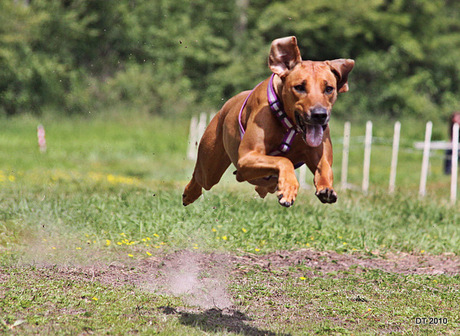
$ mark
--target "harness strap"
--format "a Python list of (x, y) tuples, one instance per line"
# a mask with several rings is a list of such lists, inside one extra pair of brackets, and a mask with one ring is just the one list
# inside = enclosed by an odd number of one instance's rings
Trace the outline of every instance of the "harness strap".
[(283, 153), (287, 153), (291, 148), (292, 143), (296, 133), (297, 133), (295, 129), (290, 129), (285, 135), (278, 149), (271, 152), (269, 155), (276, 156)]
[(248, 95), (245, 99), (239, 112), (238, 118), (240, 130), (240, 135), (241, 139), (242, 139), (245, 133), (244, 126), (243, 128), (241, 117), (242, 119), (242, 114), (245, 107), (249, 98), (252, 95), (253, 91), (262, 83), (259, 83)]
[[(273, 86), (273, 82), (274, 74), (272, 74), (270, 78), (269, 83), (267, 87), (267, 95), (268, 101), (270, 108), (274, 115), (281, 123), (286, 129), (286, 133), (281, 143), (277, 149), (268, 154), (274, 156), (282, 154), (286, 154), (290, 150), (296, 134), (301, 131), (299, 127), (295, 125), (283, 110), (282, 105), (277, 96)], [(242, 114), (245, 107), (249, 98), (254, 91), (262, 82), (261, 82), (251, 91), (245, 99), (239, 112), (238, 120), (239, 122), (240, 132), (241, 140), (245, 133), (244, 128), (242, 124)], [(296, 164), (296, 168), (301, 166), (304, 162), (299, 162), (301, 163)]]
[[(273, 113), (280, 122), (286, 128), (287, 132), (284, 137), (281, 144), (277, 150), (273, 151), (270, 155), (277, 155), (281, 153), (287, 153), (291, 146), (295, 136), (295, 134), (299, 132), (298, 127), (297, 128), (286, 114), (282, 108), (282, 104), (279, 100), (273, 87), (273, 82), (274, 74), (271, 75), (269, 83), (267, 87), (267, 92), (268, 102), (271, 109)], [(257, 87), (263, 82), (261, 82), (251, 91), (245, 99), (240, 109), (238, 118), (240, 130), (240, 133), (241, 139), (245, 133), (244, 128), (242, 124), (242, 114), (245, 107), (249, 98)]]
[(278, 155), (282, 153), (287, 153), (290, 149), (293, 142), (296, 134), (299, 132), (299, 128), (295, 125), (287, 115), (282, 108), (282, 103), (279, 101), (273, 86), (273, 82), (274, 74), (271, 75), (269, 83), (267, 87), (267, 94), (269, 105), (272, 111), (277, 118), (287, 130), (282, 142), (277, 150), (273, 151), (270, 155)]

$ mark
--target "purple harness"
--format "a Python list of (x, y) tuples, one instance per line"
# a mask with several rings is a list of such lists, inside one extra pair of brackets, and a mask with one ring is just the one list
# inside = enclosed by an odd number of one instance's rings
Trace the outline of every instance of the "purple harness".
[[(271, 75), (267, 90), (267, 94), (269, 106), (273, 113), (286, 129), (286, 133), (280, 145), (276, 150), (273, 151), (268, 155), (275, 156), (282, 154), (285, 154), (289, 151), (294, 140), (296, 134), (299, 133), (299, 128), (295, 125), (293, 123), (283, 110), (282, 105), (277, 96), (273, 87), (273, 82), (274, 74)], [(241, 139), (242, 139), (245, 133), (242, 123), (241, 119), (243, 111), (246, 105), (249, 98), (253, 92), (262, 82), (261, 82), (252, 90), (246, 98), (240, 110), (238, 118), (239, 122)], [(305, 163), (302, 162), (295, 165), (296, 169)]]

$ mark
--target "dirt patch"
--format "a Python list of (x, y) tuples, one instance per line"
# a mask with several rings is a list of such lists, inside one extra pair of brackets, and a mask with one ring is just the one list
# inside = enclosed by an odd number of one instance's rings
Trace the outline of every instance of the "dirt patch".
[[(86, 262), (82, 264), (77, 260), (71, 261), (67, 255), (65, 264), (55, 260), (53, 264), (46, 263), (42, 260), (31, 264), (42, 276), (59, 278), (67, 280), (97, 282), (113, 286), (133, 286), (152, 293), (164, 294), (181, 297), (187, 305), (196, 306), (205, 309), (225, 309), (233, 306), (230, 296), (227, 292), (228, 277), (233, 266), (232, 256), (221, 253), (202, 253), (195, 251), (181, 250), (173, 253), (155, 255), (149, 258), (141, 260), (122, 258), (118, 261), (107, 263), (97, 261), (91, 256), (92, 263)], [(8, 276), (0, 270), (0, 279)], [(27, 262), (22, 264), (28, 266)]]
[(300, 265), (308, 267), (317, 272), (314, 274), (349, 270), (350, 268), (358, 270), (373, 269), (378, 269), (387, 272), (403, 274), (416, 274), (437, 275), (441, 274), (452, 275), (460, 274), (460, 258), (452, 254), (434, 255), (416, 255), (405, 253), (389, 253), (384, 256), (365, 256), (361, 254), (340, 254), (336, 252), (330, 251), (321, 252), (310, 249), (304, 249), (295, 251), (285, 251), (273, 253), (265, 255), (247, 255), (239, 257), (233, 257), (237, 262), (247, 266), (256, 265), (269, 269), (277, 269)]
[[(393, 253), (380, 257), (366, 256), (359, 254), (341, 254), (330, 251), (322, 252), (309, 249), (292, 251), (282, 251), (264, 255), (246, 254), (241, 256), (228, 253), (205, 253), (193, 250), (182, 250), (167, 254), (159, 254), (139, 261), (129, 260), (122, 262), (105, 263), (99, 262), (84, 266), (58, 265), (39, 265), (40, 269), (49, 276), (54, 276), (74, 280), (95, 281), (114, 286), (131, 285), (151, 292), (183, 297), (186, 303), (208, 309), (226, 309), (232, 306), (231, 296), (226, 292), (227, 285), (231, 278), (250, 271), (256, 267), (271, 271), (283, 272), (291, 276), (295, 274), (298, 266), (302, 266), (302, 276), (305, 269), (309, 270), (308, 275), (313, 277), (324, 276), (334, 272), (339, 272), (337, 276), (347, 276), (342, 271), (364, 272), (370, 269), (376, 269), (397, 274), (454, 275), (460, 274), (460, 257), (453, 255), (416, 255), (405, 253)], [(6, 276), (0, 272), (0, 279)]]
[[(84, 281), (101, 283), (111, 286), (129, 286), (153, 293), (180, 296), (187, 305), (186, 307), (159, 307), (162, 314), (176, 316), (181, 324), (199, 327), (202, 331), (224, 330), (245, 335), (288, 335), (267, 330), (270, 325), (267, 320), (283, 320), (286, 316), (286, 325), (305, 320), (305, 315), (325, 323), (326, 328), (329, 322), (337, 320), (337, 324), (344, 326), (354, 322), (320, 313), (313, 301), (299, 309), (296, 297), (286, 296), (279, 287), (279, 282), (270, 283), (270, 279), (275, 278), (281, 281), (286, 277), (332, 277), (345, 277), (376, 269), (391, 273), (404, 274), (447, 275), (451, 276), (460, 274), (460, 257), (453, 255), (416, 255), (404, 253), (394, 253), (383, 256), (368, 256), (360, 254), (341, 254), (334, 252), (322, 252), (309, 249), (292, 251), (281, 251), (264, 255), (247, 254), (241, 255), (226, 253), (206, 253), (195, 250), (181, 250), (170, 253), (157, 254), (143, 260), (125, 259), (110, 263), (96, 262), (72, 265), (70, 261), (64, 264), (36, 264), (29, 276), (63, 279), (78, 282)], [(276, 273), (276, 277), (267, 277), (269, 291), (247, 306), (241, 305), (228, 289), (231, 281), (235, 283), (244, 282), (246, 278), (243, 274), (253, 271), (259, 271)], [(397, 322), (385, 325), (385, 332), (401, 332), (402, 328)], [(347, 299), (358, 303), (368, 302), (368, 298), (358, 295), (352, 295)], [(7, 281), (11, 273), (5, 268), (0, 268), (0, 281)], [(0, 297), (4, 294), (0, 288)], [(267, 310), (266, 306), (274, 308)], [(260, 321), (265, 321), (261, 327)], [(27, 267), (26, 263), (20, 267)]]
[[(248, 271), (256, 267), (264, 268), (269, 271), (287, 270), (291, 267), (302, 265), (313, 271), (312, 276), (321, 276), (333, 272), (352, 270), (356, 272), (372, 269), (378, 269), (386, 272), (402, 274), (449, 275), (460, 275), (460, 257), (451, 254), (433, 255), (417, 255), (405, 253), (389, 253), (384, 256), (365, 256), (361, 254), (341, 254), (331, 251), (317, 251), (310, 249), (302, 249), (294, 251), (281, 251), (263, 255), (248, 254), (242, 255), (236, 255), (228, 253), (207, 253), (191, 250), (181, 250), (166, 254), (159, 254), (139, 261), (126, 259), (122, 262), (117, 261), (110, 263), (96, 262), (91, 265), (73, 266), (68, 261), (64, 266), (58, 263), (34, 265), (53, 271), (59, 276), (96, 281), (112, 285), (133, 285), (152, 292), (165, 291), (174, 295), (190, 294), (197, 295), (197, 287), (203, 292), (220, 294), (221, 289), (225, 288), (231, 274)], [(224, 308), (229, 302), (219, 302), (221, 305), (203, 305)], [(0, 279), (4, 276), (0, 272)]]

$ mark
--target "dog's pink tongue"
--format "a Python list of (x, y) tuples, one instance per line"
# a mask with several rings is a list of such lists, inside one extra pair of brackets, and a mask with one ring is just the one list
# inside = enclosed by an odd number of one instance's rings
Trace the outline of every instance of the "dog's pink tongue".
[(320, 145), (322, 141), (323, 137), (323, 127), (320, 125), (307, 125), (306, 130), (306, 136), (305, 134), (307, 144), (312, 147), (316, 147)]

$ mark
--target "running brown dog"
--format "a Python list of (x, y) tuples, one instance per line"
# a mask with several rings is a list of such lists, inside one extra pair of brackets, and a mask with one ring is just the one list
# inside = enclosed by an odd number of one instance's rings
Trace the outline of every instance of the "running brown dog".
[(293, 169), (305, 163), (313, 173), (317, 197), (324, 203), (334, 203), (337, 199), (337, 195), (333, 188), (333, 173), (331, 168), (333, 156), (328, 123), (331, 115), (331, 109), (339, 93), (348, 91), (348, 75), (354, 65), (354, 61), (350, 59), (339, 59), (321, 62), (311, 61), (302, 61), (296, 37), (292, 36), (273, 40), (269, 57), (269, 66), (274, 75), (262, 82), (253, 91), (245, 91), (228, 100), (207, 127), (199, 144), (197, 160), (192, 179), (186, 187), (183, 196), (183, 204), (187, 205), (195, 201), (202, 193), (202, 188), (208, 190), (220, 181), (221, 177), (232, 162), (236, 167), (236, 178), (238, 182), (246, 181), (257, 186), (256, 190), (263, 199), (268, 193), (277, 192), (280, 205), (288, 207), (293, 204), (298, 193), (299, 185)]

